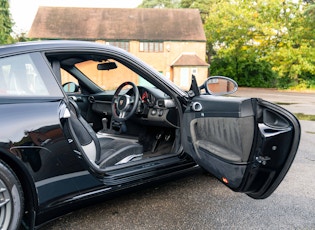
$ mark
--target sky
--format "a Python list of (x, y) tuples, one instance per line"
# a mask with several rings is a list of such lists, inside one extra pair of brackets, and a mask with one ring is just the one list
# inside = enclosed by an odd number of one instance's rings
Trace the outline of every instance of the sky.
[(39, 6), (58, 6), (81, 7), (88, 7), (111, 8), (134, 8), (141, 4), (142, 0), (52, 0), (9, 0), (10, 6), (10, 10), (12, 18), (15, 24), (13, 29), (16, 34), (27, 33), (31, 26)]

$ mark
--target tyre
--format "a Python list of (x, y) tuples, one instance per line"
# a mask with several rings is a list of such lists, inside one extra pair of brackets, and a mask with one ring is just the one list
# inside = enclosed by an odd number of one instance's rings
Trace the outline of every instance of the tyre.
[(24, 200), (22, 188), (20, 183), (18, 179), (12, 170), (4, 163), (0, 160), (0, 229), (4, 229), (13, 230), (19, 229), (21, 221), (23, 214), (24, 204)]

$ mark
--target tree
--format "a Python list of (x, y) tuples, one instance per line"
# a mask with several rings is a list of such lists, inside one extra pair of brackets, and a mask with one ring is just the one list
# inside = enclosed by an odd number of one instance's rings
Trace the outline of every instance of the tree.
[(212, 5), (216, 3), (216, 0), (181, 0), (179, 6), (179, 7), (184, 8), (188, 8), (199, 9), (202, 21), (205, 23), (207, 16), (208, 18), (209, 13), (209, 9), (210, 9)]
[(137, 7), (142, 8), (178, 8), (180, 0), (143, 0), (143, 2)]
[(287, 1), (283, 1), (279, 17), (281, 22), (277, 30), (277, 40), (269, 47), (273, 48), (265, 58), (269, 62), (272, 64), (273, 68), (278, 74), (280, 83), (284, 81), (285, 84), (290, 83), (286, 87), (292, 85), (305, 84), (305, 81), (315, 82), (315, 39), (314, 30), (315, 28), (311, 17), (305, 14), (305, 9), (308, 9), (308, 4), (301, 1), (297, 2)]
[(305, 15), (308, 22), (315, 28), (315, 3), (311, 3), (313, 4), (309, 4), (306, 8), (304, 14)]
[(13, 42), (14, 40), (11, 35), (12, 31), (13, 23), (11, 19), (11, 17), (9, 9), (9, 4), (7, 0), (0, 0), (0, 11), (1, 9), (0, 16), (0, 44), (8, 44)]
[[(209, 15), (205, 24), (205, 29), (208, 42), (216, 53), (212, 58), (215, 61), (224, 60), (229, 62), (229, 66), (234, 68), (233, 72), (237, 81), (243, 82), (241, 79), (248, 77), (247, 71), (255, 69), (253, 66), (261, 66), (266, 71), (265, 74), (273, 76), (277, 73), (279, 82), (297, 82), (305, 76), (311, 76), (315, 74), (314, 63), (314, 35), (313, 31), (310, 27), (312, 23), (306, 23), (302, 8), (308, 3), (298, 2), (289, 0), (275, 1), (271, 0), (257, 1), (235, 0), (233, 1), (219, 1), (210, 8)], [(271, 80), (270, 85), (275, 84), (271, 77), (265, 76), (263, 80)], [(252, 78), (258, 78), (254, 74)], [(259, 76), (265, 75), (260, 72)], [(258, 71), (251, 71), (253, 74)], [(248, 68), (243, 68), (244, 64)]]

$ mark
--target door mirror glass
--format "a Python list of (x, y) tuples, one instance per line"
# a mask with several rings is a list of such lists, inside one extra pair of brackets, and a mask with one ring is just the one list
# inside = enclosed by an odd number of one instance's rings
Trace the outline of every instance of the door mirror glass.
[(79, 87), (76, 83), (72, 82), (68, 82), (64, 84), (63, 83), (63, 88), (66, 93), (72, 93), (79, 92)]
[(233, 80), (227, 77), (221, 76), (212, 76), (214, 77), (210, 77), (205, 81), (204, 85), (205, 91), (206, 89), (207, 94), (214, 95), (224, 95), (231, 94), (237, 91), (238, 87), (237, 83)]

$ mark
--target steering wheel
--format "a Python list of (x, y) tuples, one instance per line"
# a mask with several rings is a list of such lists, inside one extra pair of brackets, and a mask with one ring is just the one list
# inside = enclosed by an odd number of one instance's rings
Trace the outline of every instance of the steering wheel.
[[(139, 98), (139, 92), (137, 86), (132, 82), (124, 82), (116, 89), (112, 102), (112, 106), (111, 106), (114, 119), (118, 121), (125, 121), (131, 117), (135, 112), (138, 106)], [(122, 89), (128, 85), (132, 86), (133, 94), (133, 96), (127, 95), (128, 94), (120, 95), (119, 95)]]

